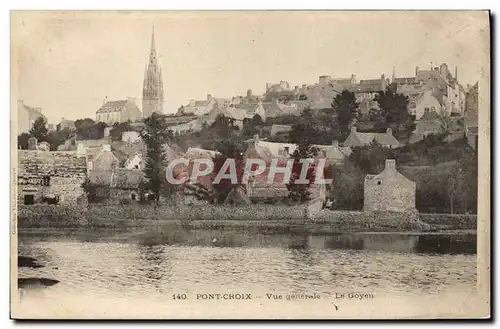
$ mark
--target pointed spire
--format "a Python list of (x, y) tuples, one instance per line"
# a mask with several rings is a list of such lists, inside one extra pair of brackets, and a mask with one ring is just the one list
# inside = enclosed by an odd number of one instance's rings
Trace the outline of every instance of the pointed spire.
[(152, 32), (151, 47), (152, 52), (154, 50), (155, 52), (155, 45), (154, 30), (154, 25), (152, 28)]
[(154, 25), (152, 29), (151, 47), (150, 53), (149, 64), (153, 64), (155, 67), (157, 64), (157, 60), (155, 43), (154, 32)]

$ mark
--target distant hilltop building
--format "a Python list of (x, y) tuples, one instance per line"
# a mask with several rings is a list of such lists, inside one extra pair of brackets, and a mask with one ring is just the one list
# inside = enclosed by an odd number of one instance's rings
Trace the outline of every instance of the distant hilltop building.
[(151, 43), (151, 47), (149, 57), (149, 61), (145, 69), (143, 88), (143, 92), (142, 109), (144, 117), (149, 117), (153, 113), (163, 113), (163, 107), (164, 95), (161, 69), (158, 64), (155, 45), (154, 30), (153, 28)]
[(446, 116), (453, 114), (463, 116), (465, 111), (466, 95), (466, 90), (458, 81), (458, 68), (456, 65), (453, 76), (447, 64), (443, 63), (438, 67), (431, 64), (429, 70), (424, 70), (416, 65), (414, 77), (397, 77), (394, 70), (391, 83), (395, 87), (396, 91), (409, 97), (410, 100), (409, 107), (410, 112), (414, 112), (421, 97), (429, 97), (423, 94), (427, 91), (431, 91), (432, 96), (436, 98), (440, 105), (441, 109), (439, 115)]
[(105, 99), (102, 106), (96, 111), (96, 122), (103, 122), (109, 124), (120, 123), (129, 121), (133, 122), (141, 118), (142, 116), (141, 112), (137, 106), (133, 98), (129, 98), (125, 100), (109, 101)]
[(17, 100), (17, 108), (18, 134), (24, 133), (28, 133), (31, 128), (32, 128), (34, 123), (38, 118), (43, 117), (46, 121), (47, 119), (42, 113), (41, 108), (29, 106), (25, 104), (23, 100)]

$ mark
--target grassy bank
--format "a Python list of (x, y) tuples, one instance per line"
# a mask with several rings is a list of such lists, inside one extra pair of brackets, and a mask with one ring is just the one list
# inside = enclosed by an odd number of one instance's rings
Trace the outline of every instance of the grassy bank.
[(373, 213), (350, 211), (332, 211), (322, 210), (316, 213), (312, 219), (307, 218), (303, 207), (290, 210), (291, 206), (284, 209), (274, 206), (243, 208), (213, 206), (209, 207), (187, 208), (182, 210), (165, 207), (139, 207), (119, 206), (120, 210), (108, 207), (94, 208), (84, 211), (73, 211), (68, 208), (53, 207), (49, 210), (30, 207), (20, 208), (18, 212), (18, 229), (26, 229), (65, 228), (69, 229), (88, 228), (118, 230), (137, 228), (149, 228), (157, 230), (177, 230), (177, 228), (185, 230), (218, 230), (225, 231), (230, 230), (269, 233), (299, 233), (326, 234), (364, 232), (428, 232), (462, 230), (476, 230), (476, 217), (471, 215), (427, 214), (408, 214), (379, 212)]

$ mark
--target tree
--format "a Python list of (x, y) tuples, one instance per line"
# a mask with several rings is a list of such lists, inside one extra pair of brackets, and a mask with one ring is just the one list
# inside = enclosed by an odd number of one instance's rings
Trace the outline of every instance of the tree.
[(389, 158), (393, 158), (393, 151), (380, 145), (375, 139), (370, 145), (359, 147), (354, 147), (349, 157), (349, 161), (353, 164), (365, 174), (376, 174), (380, 173), (383, 169), (385, 165), (385, 159)]
[(144, 129), (139, 133), (145, 145), (146, 149), (145, 165), (144, 172), (146, 179), (145, 186), (146, 184), (147, 189), (153, 193), (157, 206), (160, 200), (160, 196), (166, 187), (166, 173), (164, 169), (166, 158), (166, 154), (164, 149), (164, 145), (172, 140), (173, 134), (171, 130), (168, 130), (167, 124), (164, 115), (153, 113), (152, 115), (144, 120)]
[(320, 144), (317, 142), (321, 139), (321, 135), (317, 129), (314, 120), (312, 113), (310, 109), (305, 109), (300, 117), (296, 118), (289, 135), (291, 143), (297, 144), (302, 155), (314, 153), (312, 149), (312, 144)]
[(28, 149), (29, 145), (28, 146), (28, 141), (30, 137), (31, 136), (27, 133), (20, 133), (22, 134), (18, 135), (18, 148), (23, 149)]
[(48, 141), (48, 130), (46, 126), (47, 123), (45, 118), (44, 117), (40, 117), (35, 120), (35, 121), (32, 128), (31, 128), (29, 132), (30, 136), (34, 137), (36, 138), (38, 142), (47, 141)]
[[(307, 148), (303, 146), (299, 146), (295, 152), (293, 153), (291, 158), (294, 160), (289, 184), (286, 185), (289, 192), (289, 198), (294, 201), (302, 203), (309, 200), (311, 193), (309, 188), (314, 180), (315, 176), (315, 167), (313, 163), (303, 163), (299, 160), (304, 159), (312, 159), (314, 155), (310, 152), (314, 149), (309, 147)], [(306, 184), (299, 184), (295, 182), (299, 179), (303, 166), (307, 166), (306, 179), (309, 182)]]
[[(290, 193), (289, 194), (291, 200), (303, 202), (308, 200), (311, 193), (310, 193), (309, 188), (315, 176), (315, 169), (312, 163), (307, 164), (299, 162), (302, 159), (313, 159), (317, 153), (317, 149), (312, 144), (317, 141), (317, 132), (313, 124), (312, 113), (309, 109), (305, 109), (298, 123), (292, 126), (292, 130), (290, 133), (291, 142), (297, 144), (297, 148), (291, 157), (294, 161), (290, 181), (287, 187)], [(296, 182), (299, 178), (303, 165), (308, 165), (308, 169), (306, 175), (306, 179), (310, 182), (307, 184), (297, 184)]]
[(332, 105), (333, 109), (336, 111), (338, 124), (343, 135), (347, 135), (349, 133), (351, 122), (357, 117), (357, 113), (359, 104), (356, 100), (355, 93), (345, 90), (338, 94), (337, 94), (333, 100)]
[(48, 141), (50, 144), (50, 150), (52, 151), (56, 151), (59, 145), (60, 145), (64, 144), (66, 140), (70, 139), (72, 137), (72, 133), (70, 129), (68, 128), (60, 129), (59, 124), (58, 126), (58, 130), (49, 132), (48, 137)]
[(129, 121), (120, 123), (115, 123), (112, 128), (110, 132), (110, 136), (112, 141), (120, 141), (124, 132), (132, 130), (130, 119)]
[(75, 121), (76, 134), (78, 139), (89, 140), (96, 140), (104, 138), (104, 128), (106, 127), (106, 123), (100, 122), (96, 123), (93, 119), (86, 118), (84, 119), (80, 119)]
[[(388, 87), (385, 91), (379, 92), (374, 99), (379, 105), (384, 122), (389, 126), (402, 127), (404, 128), (409, 136), (414, 129), (415, 128), (414, 123), (415, 118), (409, 114), (408, 109), (409, 98), (402, 94), (397, 93), (394, 88)], [(395, 130), (396, 135), (399, 135), (399, 129)]]
[(242, 133), (245, 138), (250, 138), (254, 136), (256, 134), (258, 134), (260, 126), (262, 126), (264, 123), (260, 115), (257, 114), (253, 117), (249, 119), (245, 118), (243, 121), (243, 129)]

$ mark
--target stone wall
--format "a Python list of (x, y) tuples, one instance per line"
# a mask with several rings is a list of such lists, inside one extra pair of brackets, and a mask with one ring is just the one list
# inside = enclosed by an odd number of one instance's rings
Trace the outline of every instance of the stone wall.
[(425, 222), (433, 226), (438, 227), (457, 229), (477, 229), (477, 215), (469, 214), (436, 214), (426, 213), (424, 214), (419, 214), (420, 219)]

